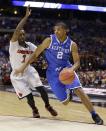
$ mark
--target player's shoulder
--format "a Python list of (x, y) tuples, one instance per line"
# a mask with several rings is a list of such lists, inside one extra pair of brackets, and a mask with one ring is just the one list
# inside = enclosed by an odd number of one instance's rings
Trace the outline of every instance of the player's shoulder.
[(36, 46), (34, 43), (27, 41), (24, 42), (29, 46), (37, 47)]
[(18, 40), (16, 41), (14, 41), (10, 40), (10, 44), (18, 44)]
[(51, 34), (50, 37), (51, 40), (56, 39), (57, 39), (57, 38), (56, 34)]
[(71, 48), (71, 50), (75, 51), (73, 50), (78, 50), (78, 46), (77, 46), (76, 42), (73, 42)]
[(34, 45), (32, 42), (26, 41), (24, 42), (28, 45)]
[(39, 48), (45, 49), (48, 48), (51, 42), (51, 38), (50, 37), (46, 37), (43, 41), (39, 46)]
[(13, 49), (17, 49), (19, 46), (19, 42), (17, 41), (11, 41), (10, 39), (10, 44), (9, 48), (13, 50)]
[(18, 41), (11, 41), (10, 39), (9, 52), (9, 53), (13, 53), (19, 48), (19, 44)]
[(77, 44), (75, 41), (71, 40), (71, 44), (74, 46), (78, 45)]

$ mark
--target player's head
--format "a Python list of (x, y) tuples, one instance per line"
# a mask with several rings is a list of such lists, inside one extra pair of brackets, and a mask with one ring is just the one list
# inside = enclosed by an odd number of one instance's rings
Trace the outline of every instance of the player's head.
[(67, 25), (63, 22), (59, 22), (55, 24), (54, 29), (54, 33), (55, 33), (57, 37), (61, 37), (66, 36), (69, 31), (69, 29)]
[(20, 30), (18, 38), (19, 44), (21, 44), (25, 42), (25, 32), (22, 28), (22, 30)]

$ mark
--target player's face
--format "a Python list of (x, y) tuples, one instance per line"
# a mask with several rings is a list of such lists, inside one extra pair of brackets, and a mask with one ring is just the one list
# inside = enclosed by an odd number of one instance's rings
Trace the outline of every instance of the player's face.
[(20, 30), (20, 31), (19, 35), (18, 40), (20, 43), (25, 42), (25, 31), (24, 30)]
[(54, 28), (54, 32), (58, 38), (60, 38), (65, 37), (67, 33), (65, 28), (61, 26), (55, 26)]

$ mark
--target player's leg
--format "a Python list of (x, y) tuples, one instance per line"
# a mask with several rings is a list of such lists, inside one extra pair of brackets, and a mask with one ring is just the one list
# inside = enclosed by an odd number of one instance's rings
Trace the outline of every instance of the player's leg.
[(36, 86), (36, 90), (40, 93), (42, 99), (45, 104), (45, 108), (52, 114), (50, 115), (57, 116), (57, 114), (56, 109), (55, 111), (51, 105), (50, 106), (48, 95), (40, 79), (38, 72), (32, 67), (31, 68), (29, 72), (28, 73), (28, 77), (29, 75), (28, 80), (33, 90)]
[(56, 116), (57, 116), (57, 111), (54, 109), (53, 108), (50, 104), (49, 101), (48, 95), (46, 90), (45, 90), (44, 86), (40, 86), (35, 89), (40, 93), (41, 97), (45, 104), (45, 108), (49, 111), (51, 115)]
[(64, 87), (66, 86), (62, 84), (59, 79), (57, 72), (55, 74), (55, 70), (54, 72), (47, 70), (46, 75), (48, 82), (51, 88), (51, 89), (57, 98), (62, 104), (66, 105), (70, 102), (69, 93), (69, 88), (68, 90)]
[(26, 96), (28, 105), (31, 107), (33, 114), (33, 118), (40, 118), (40, 117), (37, 107), (36, 108), (35, 103), (32, 93), (31, 93)]
[(68, 85), (67, 84), (67, 88), (73, 89), (75, 93), (81, 100), (91, 114), (93, 119), (94, 120), (96, 124), (103, 124), (103, 121), (95, 111), (92, 104), (89, 99), (87, 95), (86, 95), (81, 87), (82, 87), (79, 79), (77, 74), (75, 73), (76, 76), (72, 84)]
[(36, 106), (35, 107), (35, 103), (32, 95), (31, 92), (29, 85), (27, 81), (24, 77), (19, 77), (19, 80), (17, 76), (17, 78), (11, 75), (11, 81), (14, 88), (18, 97), (20, 98), (18, 99), (21, 99), (25, 97), (27, 98), (27, 102), (28, 104), (31, 108), (33, 113), (33, 117), (38, 117), (36, 118), (40, 117)]
[(45, 104), (45, 106), (49, 106), (50, 104), (49, 105), (49, 100), (48, 95), (44, 87), (45, 86), (40, 86), (36, 87), (36, 90), (40, 93), (41, 97)]
[(103, 121), (100, 117), (96, 112), (91, 102), (90, 101), (89, 97), (84, 93), (83, 89), (79, 87), (79, 88), (74, 89), (75, 94), (80, 98), (82, 102), (86, 107), (91, 114), (93, 119), (94, 120), (96, 124), (101, 125), (103, 124)]
[(60, 83), (59, 79), (55, 77), (56, 78), (48, 79), (48, 81), (50, 86), (53, 92), (57, 98), (62, 104), (67, 105), (70, 101), (70, 96), (69, 98), (70, 92), (70, 90), (65, 88), (65, 85), (61, 84), (63, 83)]
[(69, 101), (71, 102), (73, 98), (73, 90), (71, 88), (69, 91)]

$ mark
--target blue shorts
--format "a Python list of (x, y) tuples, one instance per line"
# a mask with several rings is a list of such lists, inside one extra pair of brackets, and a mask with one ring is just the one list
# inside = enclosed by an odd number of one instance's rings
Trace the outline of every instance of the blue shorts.
[(59, 79), (59, 73), (56, 73), (52, 71), (47, 71), (46, 75), (47, 77), (48, 82), (52, 90), (58, 99), (62, 102), (66, 101), (68, 99), (69, 95), (69, 90), (77, 88), (82, 87), (82, 86), (78, 77), (76, 73), (75, 74), (75, 78), (72, 84), (66, 85), (62, 84)]

